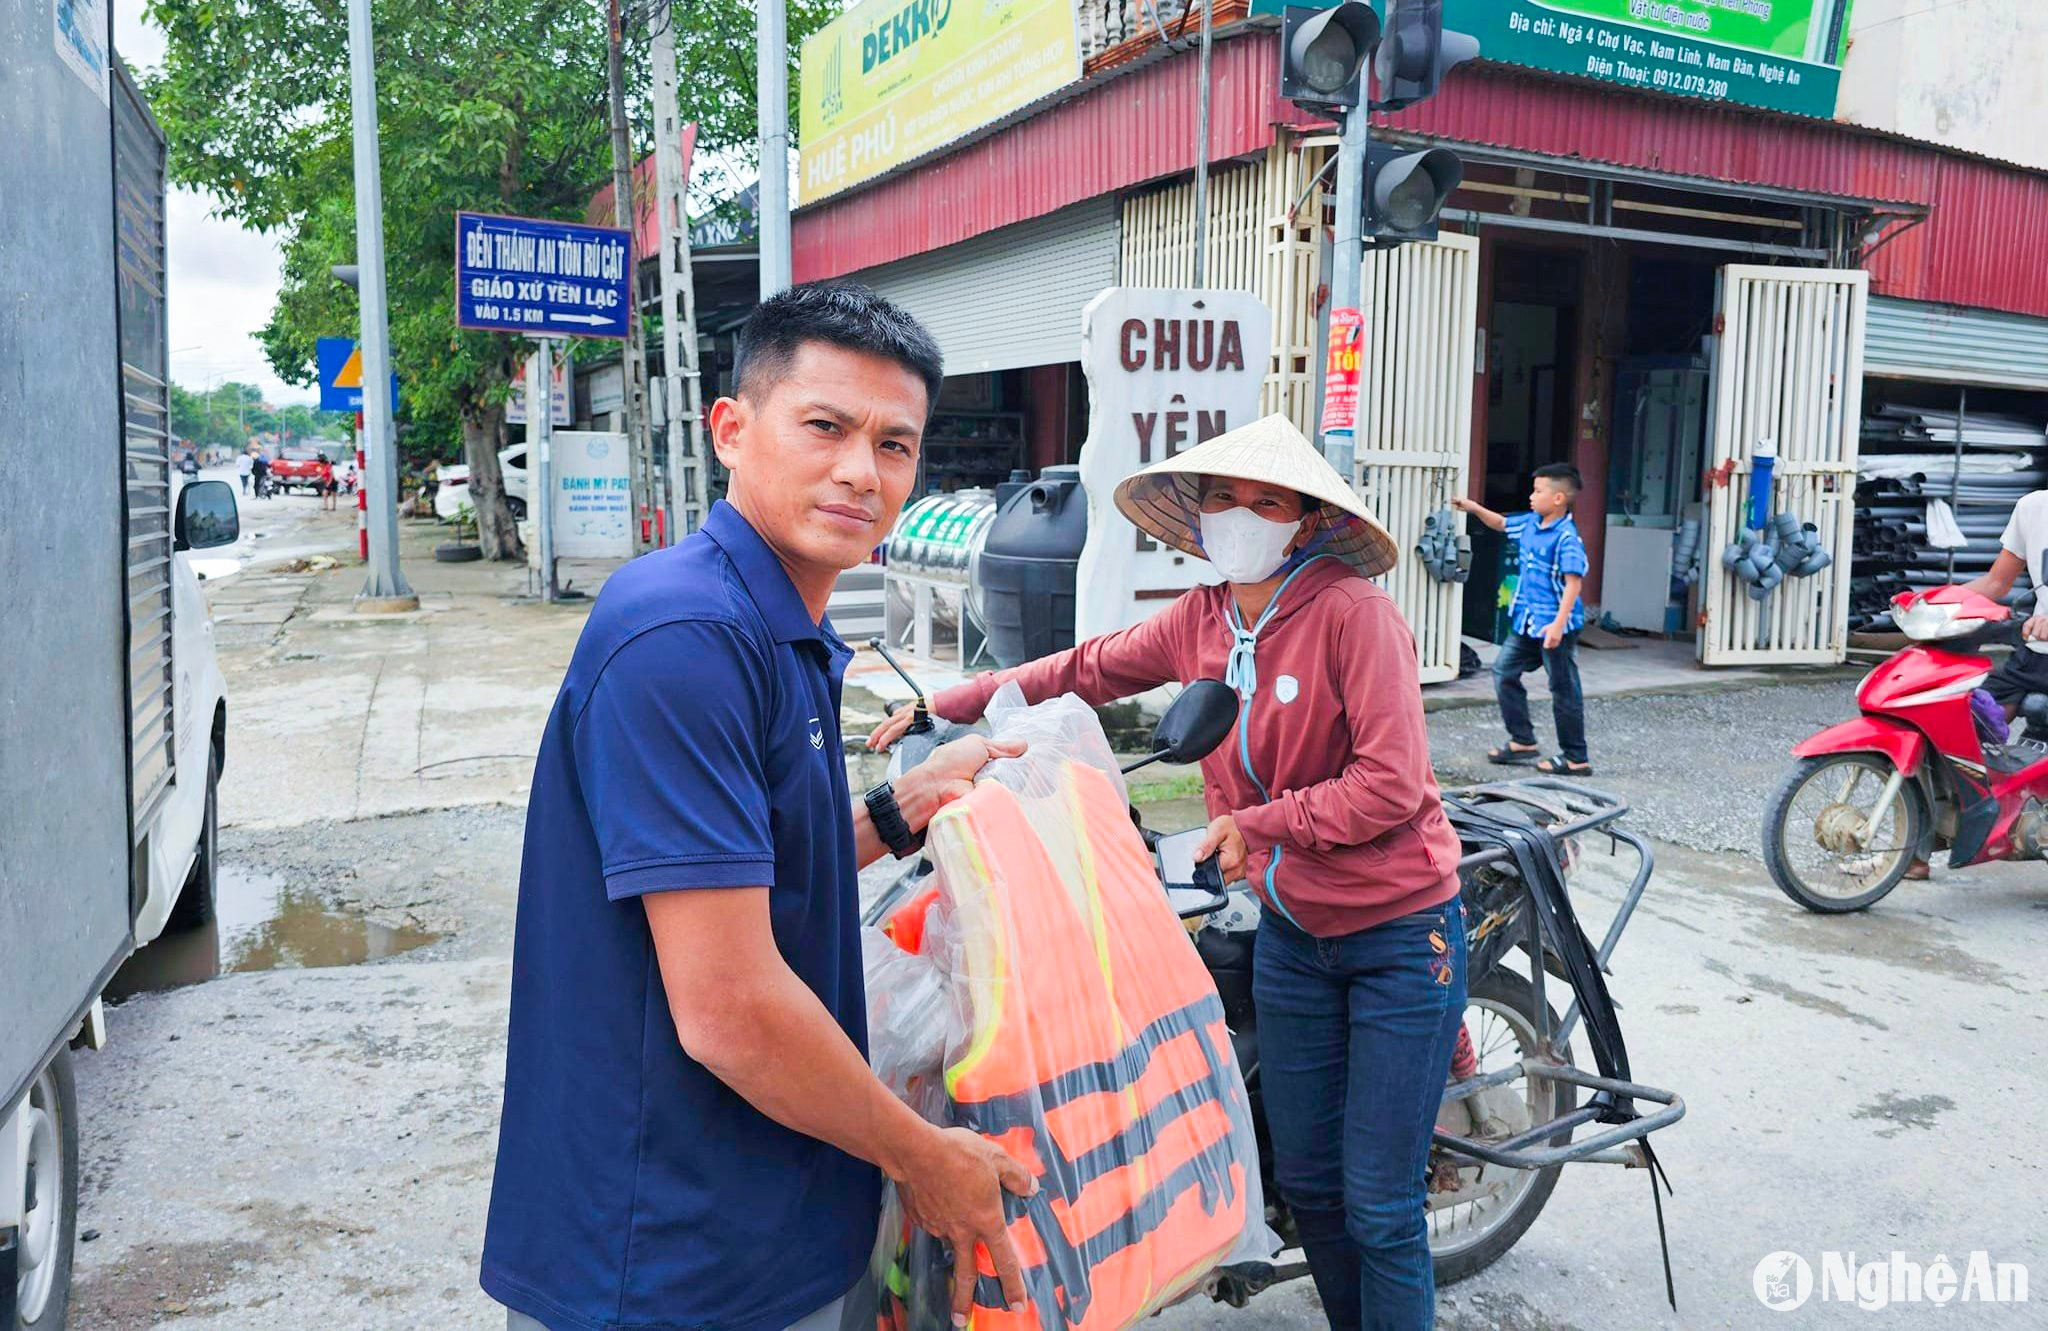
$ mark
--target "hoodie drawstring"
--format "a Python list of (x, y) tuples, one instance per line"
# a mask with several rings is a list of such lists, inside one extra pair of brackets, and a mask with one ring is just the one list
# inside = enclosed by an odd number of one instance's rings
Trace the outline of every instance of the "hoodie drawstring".
[(1249, 700), (1256, 693), (1257, 677), (1255, 656), (1257, 635), (1273, 617), (1287, 588), (1302, 571), (1318, 560), (1331, 557), (1320, 553), (1299, 564), (1277, 588), (1271, 601), (1250, 629), (1246, 629), (1235, 600), (1231, 600), (1229, 628), (1233, 636), (1233, 644), (1226, 663), (1224, 682), (1236, 690), (1241, 699)]

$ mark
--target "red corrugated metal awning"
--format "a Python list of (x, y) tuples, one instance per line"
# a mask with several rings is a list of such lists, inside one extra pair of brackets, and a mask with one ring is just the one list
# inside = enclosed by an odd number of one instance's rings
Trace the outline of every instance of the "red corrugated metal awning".
[[(1852, 206), (1900, 203), (1926, 207), (1929, 219), (1875, 253), (1870, 264), (1875, 291), (1892, 296), (2048, 316), (2048, 175), (1830, 122), (1627, 90), (1484, 64), (1455, 73), (1437, 98), (1384, 120), (1388, 126), (1441, 140), (1541, 156), (1569, 171), (1573, 161), (1640, 170), (1707, 188), (1784, 190)], [(1122, 71), (959, 151), (799, 213), (794, 222), (794, 268), (797, 281), (838, 275), (940, 247), (1091, 198), (1191, 170), (1198, 61), (1187, 53)], [(1310, 123), (1277, 92), (1277, 36), (1268, 29), (1239, 29), (1215, 48), (1210, 157), (1215, 162), (1258, 152), (1272, 142), (1275, 125)]]

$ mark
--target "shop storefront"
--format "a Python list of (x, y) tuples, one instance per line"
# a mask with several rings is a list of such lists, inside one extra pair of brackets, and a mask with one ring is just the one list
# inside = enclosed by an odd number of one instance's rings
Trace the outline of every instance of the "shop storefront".
[[(1708, 663), (1840, 659), (1848, 631), (1866, 354), (1912, 338), (1912, 310), (1947, 309), (1949, 342), (1964, 316), (1987, 318), (1985, 352), (1953, 351), (1962, 363), (2012, 366), (2048, 310), (2048, 179), (2037, 173), (1807, 116), (1636, 91), (1498, 65), (1461, 69), (1439, 98), (1376, 122), (1376, 139), (1457, 150), (1466, 179), (1444, 210), (1440, 240), (1367, 257), (1365, 378), (1357, 481), (1404, 546), (1459, 492), (1504, 510), (1524, 506), (1529, 472), (1547, 461), (1573, 461), (1586, 479), (1577, 515), (1594, 563), (1587, 598), (1624, 628), (1697, 636)], [(1037, 270), (1001, 238), (1111, 204), (1116, 264), (1088, 281), (1167, 287), (1188, 282), (1193, 234), (1192, 145), (1175, 128), (1197, 89), (1195, 60), (1176, 56), (1103, 73), (998, 132), (800, 212), (795, 226), (797, 278), (887, 275), (892, 296), (939, 324), (973, 307), (957, 295), (1030, 279)], [(1263, 403), (1313, 432), (1320, 404), (1332, 214), (1326, 169), (1335, 136), (1278, 97), (1276, 36), (1256, 23), (1228, 28), (1215, 47), (1207, 241), (1210, 282), (1260, 294), (1276, 329)], [(1721, 574), (1714, 556), (1740, 533), (1738, 495), (1764, 441), (1777, 450), (1777, 507), (1816, 527), (1839, 558), (1758, 606)], [(1506, 566), (1482, 533), (1469, 584), (1438, 583), (1406, 563), (1388, 582), (1417, 631), (1426, 679), (1456, 673), (1459, 636), (1495, 637)], [(1688, 581), (1685, 553), (1706, 550), (1705, 572)], [(969, 327), (943, 339), (984, 356)], [(1077, 316), (1032, 336), (1078, 335)]]

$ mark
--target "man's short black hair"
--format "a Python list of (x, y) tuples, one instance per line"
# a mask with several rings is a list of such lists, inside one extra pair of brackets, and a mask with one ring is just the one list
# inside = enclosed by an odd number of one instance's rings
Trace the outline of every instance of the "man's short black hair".
[(734, 373), (735, 391), (741, 394), (764, 393), (772, 382), (788, 373), (800, 345), (814, 341), (892, 360), (916, 374), (926, 386), (928, 415), (935, 408), (944, 374), (941, 353), (929, 333), (915, 318), (861, 284), (837, 281), (808, 283), (788, 288), (756, 306), (738, 333)]
[(1582, 479), (1578, 468), (1571, 463), (1557, 462), (1538, 467), (1532, 475), (1537, 478), (1550, 480), (1565, 491), (1569, 497), (1575, 498), (1582, 489)]

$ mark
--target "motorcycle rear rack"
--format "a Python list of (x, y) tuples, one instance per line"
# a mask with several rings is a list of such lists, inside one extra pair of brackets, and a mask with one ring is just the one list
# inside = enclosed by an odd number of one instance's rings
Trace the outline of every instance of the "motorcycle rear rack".
[[(1662, 1108), (1579, 1141), (1549, 1146), (1549, 1140), (1598, 1119), (1599, 1107), (1581, 1106), (1500, 1142), (1481, 1142), (1437, 1129), (1433, 1142), (1449, 1153), (1509, 1168), (1538, 1170), (1603, 1156), (1683, 1118), (1686, 1105), (1676, 1093), (1643, 1084), (1603, 1077), (1580, 1069), (1558, 1058), (1583, 1015), (1576, 996), (1554, 1033), (1549, 1028), (1543, 945), (1534, 911), (1524, 911), (1518, 923), (1523, 951), (1529, 958), (1537, 1043), (1543, 1055), (1447, 1086), (1443, 1099), (1453, 1102), (1527, 1075), (1657, 1104)], [(1448, 793), (1458, 796), (1511, 794), (1518, 787), (1562, 794), (1578, 816), (1546, 830), (1559, 841), (1596, 830), (1636, 851), (1639, 866), (1595, 954), (1603, 973), (1655, 870), (1653, 852), (1639, 836), (1614, 824), (1630, 810), (1625, 798), (1559, 778), (1532, 778), (1470, 787)], [(1492, 848), (1463, 857), (1460, 871), (1511, 861), (1506, 849)]]
[(1513, 1137), (1495, 1143), (1483, 1143), (1437, 1129), (1433, 1142), (1450, 1153), (1509, 1168), (1539, 1170), (1596, 1157), (1680, 1120), (1686, 1111), (1683, 1100), (1672, 1092), (1637, 1083), (1601, 1077), (1552, 1059), (1526, 1058), (1513, 1066), (1462, 1081), (1446, 1088), (1445, 1101), (1458, 1100), (1522, 1076), (1552, 1080), (1663, 1105), (1658, 1111), (1611, 1127), (1592, 1137), (1559, 1145), (1538, 1145), (1597, 1119), (1600, 1109), (1583, 1105)]

